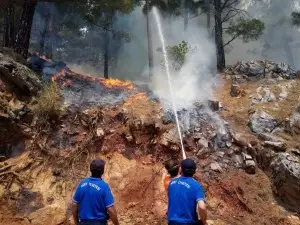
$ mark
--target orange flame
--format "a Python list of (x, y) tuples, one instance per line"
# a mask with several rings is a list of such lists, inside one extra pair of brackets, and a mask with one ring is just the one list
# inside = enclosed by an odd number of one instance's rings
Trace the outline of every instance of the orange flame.
[(102, 83), (107, 87), (109, 88), (118, 87), (122, 87), (126, 88), (131, 89), (134, 87), (133, 83), (129, 81), (123, 81), (116, 79), (102, 79)]
[[(128, 81), (123, 81), (116, 79), (107, 79), (95, 77), (91, 75), (87, 74), (81, 74), (75, 73), (67, 69), (61, 70), (63, 71), (58, 72), (51, 78), (53, 82), (58, 80), (56, 79), (64, 77), (67, 75), (77, 76), (82, 78), (83, 79), (91, 81), (100, 83), (104, 85), (108, 88), (123, 88), (132, 89), (134, 88), (134, 84), (132, 82)], [(70, 86), (70, 85), (71, 84), (67, 85)]]

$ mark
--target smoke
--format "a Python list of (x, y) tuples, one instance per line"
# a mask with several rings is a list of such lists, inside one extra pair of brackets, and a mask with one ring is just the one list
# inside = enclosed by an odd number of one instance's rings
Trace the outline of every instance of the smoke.
[(277, 62), (275, 63), (286, 62), (297, 69), (300, 68), (299, 57), (300, 53), (298, 39), (299, 41), (299, 30), (291, 24), (291, 12), (299, 10), (300, 0), (286, 0), (284, 3), (279, 0), (271, 0), (253, 1), (243, 0), (240, 6), (241, 8), (249, 13), (251, 17), (258, 18), (264, 22), (266, 28), (262, 37), (257, 41), (253, 41), (246, 44), (239, 40), (234, 41), (232, 44), (233, 47), (231, 51), (227, 53), (227, 64), (231, 64), (236, 63), (237, 60), (258, 60), (265, 59)]
[[(171, 70), (172, 84), (175, 99), (178, 109), (188, 108), (193, 106), (196, 101), (204, 102), (211, 98), (212, 98), (212, 85), (214, 81), (214, 73), (216, 72), (214, 68), (215, 62), (215, 48), (213, 43), (208, 38), (207, 31), (199, 26), (197, 23), (190, 23), (187, 31), (183, 31), (183, 19), (179, 19), (170, 21), (167, 19), (162, 19), (162, 26), (164, 30), (164, 34), (167, 45), (172, 46), (178, 44), (182, 41), (186, 41), (190, 47), (195, 50), (188, 53), (184, 64), (179, 71)], [(171, 98), (166, 74), (161, 64), (163, 59), (161, 52), (155, 51), (154, 57), (155, 59), (154, 78), (153, 76), (151, 87), (154, 92), (161, 100), (166, 108), (170, 107), (169, 103)], [(157, 34), (157, 28), (153, 26), (153, 48), (157, 49), (161, 47), (161, 43)]]

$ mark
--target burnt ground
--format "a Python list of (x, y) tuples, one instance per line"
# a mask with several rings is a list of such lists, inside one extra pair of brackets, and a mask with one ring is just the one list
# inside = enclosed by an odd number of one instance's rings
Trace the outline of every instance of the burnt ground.
[[(128, 99), (123, 105), (110, 108), (91, 108), (83, 112), (75, 107), (65, 111), (58, 121), (46, 123), (37, 121), (34, 125), (30, 126), (24, 122), (15, 121), (16, 127), (10, 127), (5, 125), (10, 119), (6, 118), (2, 124), (5, 129), (0, 129), (1, 133), (2, 143), (12, 143), (23, 139), (25, 152), (21, 154), (22, 151), (1, 163), (1, 178), (0, 193), (1, 199), (0, 224), (71, 224), (69, 206), (74, 189), (80, 180), (88, 175), (88, 168), (90, 160), (96, 157), (106, 158), (107, 164), (105, 178), (111, 186), (116, 199), (117, 206), (120, 216), (121, 224), (165, 224), (166, 196), (162, 183), (164, 171), (162, 163), (170, 157), (180, 157), (180, 153), (177, 149), (164, 146), (161, 142), (163, 134), (174, 127), (174, 124), (157, 123), (157, 119), (161, 113), (161, 106), (154, 102), (147, 100), (144, 95), (139, 94)], [(248, 174), (240, 168), (230, 167), (221, 173), (207, 173), (207, 167), (203, 166), (210, 163), (208, 159), (197, 159), (199, 166), (197, 177), (205, 188), (208, 200), (209, 218), (209, 224), (221, 225), (226, 224), (289, 224), (293, 225), (300, 224), (299, 218), (281, 207), (274, 197), (271, 184), (267, 175), (262, 171), (258, 169), (256, 174)], [(249, 105), (247, 97), (235, 98), (230, 97), (230, 84), (224, 80), (224, 85), (216, 97), (229, 109), (222, 112), (221, 116), (228, 121), (230, 125), (250, 138), (257, 139), (250, 132), (247, 126)], [(241, 87), (250, 92), (257, 88), (256, 84), (251, 83)], [(194, 151), (189, 151), (188, 155), (194, 157)], [(36, 219), (35, 212), (41, 217)]]

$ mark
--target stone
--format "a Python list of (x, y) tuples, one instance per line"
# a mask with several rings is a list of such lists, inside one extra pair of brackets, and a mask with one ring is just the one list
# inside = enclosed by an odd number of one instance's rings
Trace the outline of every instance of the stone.
[(256, 172), (256, 164), (254, 160), (246, 160), (245, 163), (245, 171), (250, 174), (255, 174)]
[(288, 153), (278, 153), (273, 159), (270, 165), (271, 178), (272, 184), (273, 182), (275, 192), (283, 203), (287, 206), (292, 210), (298, 212), (300, 211), (300, 163), (298, 158)]
[(40, 209), (28, 215), (28, 219), (31, 223), (29, 224), (36, 225), (46, 225), (44, 224), (51, 225), (58, 225), (62, 224), (67, 220), (66, 215), (66, 209), (64, 209), (57, 204), (53, 204)]
[(242, 137), (242, 135), (231, 131), (231, 135), (233, 140), (233, 143), (240, 147), (247, 147), (248, 145), (248, 143), (246, 139)]
[(201, 137), (200, 140), (199, 139), (197, 143), (198, 147), (201, 147), (208, 148), (209, 142), (208, 144), (208, 140), (207, 140), (203, 137)]
[(5, 85), (9, 89), (15, 92), (17, 91), (17, 95), (22, 93), (31, 95), (35, 95), (39, 93), (41, 91), (42, 87), (42, 82), (40, 77), (33, 71), (24, 65), (20, 64), (22, 63), (17, 62), (11, 57), (10, 56), (5, 54), (1, 54), (0, 57), (0, 76), (2, 81)]
[(128, 132), (125, 136), (125, 137), (128, 142), (132, 142), (133, 140), (133, 136), (129, 133)]
[(159, 142), (162, 146), (169, 147), (173, 144), (178, 145), (180, 144), (180, 141), (177, 130), (178, 129), (174, 128), (172, 129), (171, 129), (163, 133), (159, 141)]
[(203, 148), (199, 150), (196, 154), (196, 156), (200, 159), (207, 159), (205, 158), (209, 157), (210, 152), (208, 148)]
[(286, 144), (280, 141), (279, 142), (265, 141), (263, 142), (263, 146), (268, 147), (270, 147), (274, 149), (275, 151), (284, 152), (288, 149), (287, 148)]
[(242, 166), (243, 162), (241, 155), (233, 155), (232, 160), (233, 161), (235, 166), (239, 168), (240, 167)]
[(300, 150), (296, 149), (292, 149), (291, 152), (296, 155), (299, 156), (300, 156)]
[(265, 141), (280, 142), (281, 140), (281, 139), (271, 134), (265, 133), (261, 133), (257, 136), (262, 140)]
[(244, 161), (251, 160), (253, 159), (251, 155), (244, 153), (242, 153), (243, 159)]
[(220, 151), (219, 151), (215, 153), (216, 156), (220, 158), (223, 158), (225, 154), (224, 152)]
[(227, 150), (226, 154), (229, 156), (233, 155), (235, 151), (234, 150), (230, 148), (230, 149)]
[(253, 132), (258, 134), (265, 133), (271, 133), (278, 125), (278, 121), (274, 118), (265, 112), (263, 111), (259, 112), (256, 112), (252, 115), (251, 116), (249, 122), (249, 126), (252, 131)]
[(97, 128), (96, 133), (98, 138), (99, 137), (104, 137), (105, 133), (103, 129), (101, 128)]
[(232, 142), (230, 141), (226, 141), (226, 147), (229, 148), (232, 146)]
[(195, 141), (196, 139), (196, 141), (202, 138), (203, 136), (203, 134), (201, 133), (194, 133), (193, 137)]
[(237, 97), (241, 94), (241, 90), (239, 85), (235, 84), (232, 84), (231, 87), (230, 95), (233, 97)]
[(221, 167), (217, 162), (214, 162), (210, 164), (211, 171), (212, 170), (216, 172), (222, 173), (223, 171)]

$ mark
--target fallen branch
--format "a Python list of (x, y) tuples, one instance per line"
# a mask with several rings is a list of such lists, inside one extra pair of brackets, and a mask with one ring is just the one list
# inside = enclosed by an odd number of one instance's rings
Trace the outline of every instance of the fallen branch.
[(10, 164), (8, 165), (7, 165), (3, 167), (0, 168), (0, 173), (12, 167), (14, 165)]

